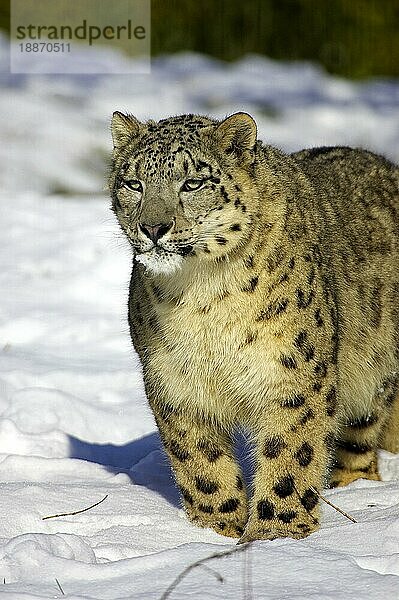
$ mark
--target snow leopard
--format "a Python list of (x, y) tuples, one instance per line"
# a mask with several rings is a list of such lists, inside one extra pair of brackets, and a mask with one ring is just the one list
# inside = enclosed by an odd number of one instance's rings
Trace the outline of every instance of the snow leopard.
[[(111, 126), (114, 148), (109, 183), (113, 211), (133, 251), (128, 316), (132, 341), (141, 362), (146, 394), (190, 522), (244, 542), (285, 537), (302, 538), (319, 529), (321, 489), (349, 484), (359, 478), (379, 480), (377, 449), (399, 452), (399, 169), (392, 162), (370, 151), (345, 147), (320, 147), (289, 154), (259, 140), (255, 119), (241, 111), (221, 120), (190, 114), (144, 122), (116, 111)], [(253, 475), (244, 474), (235, 446), (236, 432), (245, 432), (251, 447)]]

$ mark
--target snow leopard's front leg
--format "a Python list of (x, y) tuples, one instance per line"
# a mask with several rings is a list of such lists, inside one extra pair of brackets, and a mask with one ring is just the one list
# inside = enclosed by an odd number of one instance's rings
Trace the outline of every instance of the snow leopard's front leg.
[(198, 526), (211, 528), (223, 535), (233, 537), (240, 537), (244, 530), (248, 517), (247, 496), (240, 468), (234, 456), (232, 442), (228, 436), (214, 425), (198, 419), (193, 420), (168, 402), (150, 402), (165, 449), (171, 461), (176, 480), (184, 502), (184, 506), (189, 519)]
[(319, 491), (327, 482), (336, 429), (337, 391), (334, 365), (328, 365), (323, 361), (312, 361), (312, 369), (323, 376), (310, 378), (301, 386), (299, 374), (297, 385), (282, 395), (266, 423), (260, 423), (255, 434), (256, 454), (256, 468), (254, 480), (254, 492), (251, 502), (249, 519), (240, 543), (261, 539), (273, 539), (281, 537), (303, 538), (319, 528)]

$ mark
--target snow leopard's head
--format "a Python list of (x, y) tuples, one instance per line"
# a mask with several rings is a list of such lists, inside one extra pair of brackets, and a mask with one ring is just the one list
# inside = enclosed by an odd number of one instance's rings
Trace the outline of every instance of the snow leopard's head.
[(135, 258), (154, 274), (175, 272), (186, 260), (217, 260), (239, 248), (248, 238), (257, 196), (254, 175), (257, 130), (254, 120), (247, 113), (237, 113), (220, 122), (202, 116), (184, 115), (153, 122), (141, 123), (132, 116), (115, 112), (112, 121), (114, 151), (110, 185), (113, 209), (135, 252)]

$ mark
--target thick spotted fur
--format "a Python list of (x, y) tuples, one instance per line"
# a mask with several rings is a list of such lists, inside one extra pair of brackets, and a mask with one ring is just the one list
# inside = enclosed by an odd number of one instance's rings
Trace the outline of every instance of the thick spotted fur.
[[(114, 212), (134, 251), (129, 304), (129, 321), (133, 344), (141, 360), (147, 396), (173, 467), (188, 517), (196, 524), (245, 541), (289, 536), (300, 539), (319, 528), (319, 491), (326, 485), (343, 485), (360, 477), (378, 480), (377, 448), (398, 452), (399, 306), (399, 168), (371, 152), (341, 147), (312, 149), (288, 155), (257, 140), (256, 122), (246, 113), (237, 113), (220, 122), (202, 116), (186, 115), (144, 123), (116, 112), (112, 124), (114, 151), (110, 187)], [(233, 449), (233, 431), (244, 426), (254, 443), (255, 470), (251, 494), (247, 490)]]

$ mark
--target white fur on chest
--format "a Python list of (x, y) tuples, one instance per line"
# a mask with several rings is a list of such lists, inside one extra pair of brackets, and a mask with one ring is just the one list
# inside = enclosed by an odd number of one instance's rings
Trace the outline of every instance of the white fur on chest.
[(151, 359), (151, 367), (157, 371), (169, 392), (169, 401), (175, 404), (183, 404), (186, 409), (216, 417), (223, 422), (244, 421), (249, 414), (256, 415), (262, 406), (264, 412), (267, 397), (278, 383), (279, 373), (277, 348), (271, 337), (263, 336), (261, 344), (253, 345), (244, 343), (254, 325), (256, 313), (241, 295), (235, 294), (220, 300), (213, 300), (202, 290), (202, 294), (186, 296), (179, 305), (172, 308), (160, 306), (157, 311), (162, 333), (161, 339)]

